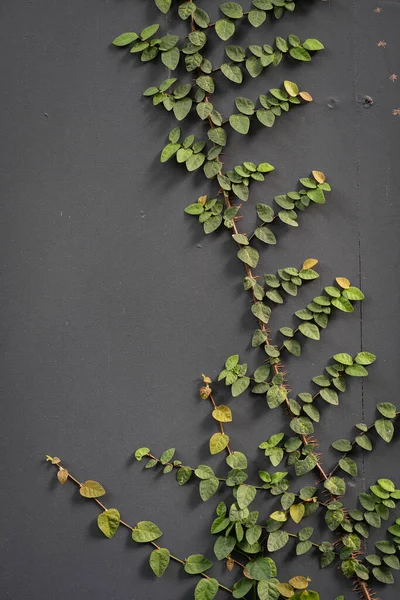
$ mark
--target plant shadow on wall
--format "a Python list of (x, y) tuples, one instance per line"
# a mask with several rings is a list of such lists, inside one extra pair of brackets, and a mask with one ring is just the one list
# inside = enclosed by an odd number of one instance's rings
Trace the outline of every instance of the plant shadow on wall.
[[(322, 210), (331, 188), (324, 173), (313, 169), (268, 203), (255, 204), (256, 228), (249, 234), (242, 233), (241, 222), (252, 188), (262, 184), (275, 167), (269, 163), (247, 160), (227, 170), (223, 167), (232, 130), (244, 136), (257, 126), (275, 128), (290, 110), (308, 110), (313, 96), (288, 79), (280, 86), (254, 97), (235, 96), (233, 113), (225, 115), (213, 96), (226, 79), (238, 86), (247, 78), (255, 79), (287, 60), (294, 66), (317, 59), (324, 46), (318, 39), (292, 34), (265, 42), (262, 25), (296, 10), (296, 2), (288, 0), (254, 0), (249, 10), (234, 2), (222, 3), (216, 20), (194, 2), (154, 1), (161, 13), (171, 13), (189, 25), (186, 38), (162, 33), (159, 24), (151, 24), (138, 32), (124, 32), (112, 44), (146, 62), (159, 60), (169, 70), (168, 77), (143, 91), (155, 110), (171, 113), (182, 125), (172, 128), (161, 151), (161, 162), (174, 161), (185, 172), (204, 175), (213, 194), (203, 194), (185, 208), (186, 216), (207, 236), (218, 230), (231, 238), (231, 245), (244, 268), (243, 293), (248, 295), (254, 324), (250, 342), (259, 356), (259, 366), (252, 373), (238, 354), (227, 357), (216, 383), (203, 374), (199, 394), (208, 404), (215, 431), (207, 442), (207, 454), (226, 454), (225, 466), (216, 472), (209, 464), (186, 465), (171, 447), (157, 457), (148, 446), (137, 450), (134, 458), (145, 463), (145, 469), (155, 469), (175, 477), (179, 487), (196, 480), (202, 502), (210, 501), (222, 489), (227, 500), (213, 506), (214, 515), (210, 522), (215, 558), (224, 565), (223, 581), (212, 576), (213, 560), (199, 553), (180, 558), (158, 542), (163, 534), (155, 522), (145, 520), (132, 524), (122, 519), (118, 509), (106, 507), (100, 499), (106, 492), (96, 480), (79, 481), (64, 467), (59, 457), (46, 457), (57, 469), (57, 479), (64, 485), (69, 479), (78, 487), (80, 495), (99, 505), (98, 528), (109, 539), (122, 527), (128, 529), (135, 543), (151, 546), (150, 569), (160, 578), (173, 561), (187, 574), (197, 577), (194, 600), (211, 600), (219, 593), (239, 598), (319, 600), (319, 592), (311, 589), (308, 573), (294, 574), (285, 582), (278, 577), (279, 550), (289, 546), (297, 557), (309, 553), (323, 568), (336, 567), (354, 586), (345, 585), (346, 595), (359, 594), (366, 600), (377, 598), (371, 586), (393, 583), (393, 571), (399, 569), (400, 518), (394, 522), (391, 513), (400, 497), (400, 492), (391, 480), (382, 478), (358, 497), (358, 506), (347, 506), (346, 491), (349, 479), (357, 476), (362, 461), (376, 448), (381, 449), (393, 439), (398, 410), (391, 402), (379, 402), (374, 422), (355, 424), (353, 435), (331, 442), (338, 459), (329, 468), (323, 464), (316, 439), (325, 403), (337, 408), (351, 379), (366, 377), (376, 357), (363, 349), (354, 356), (342, 350), (329, 359), (323, 372), (314, 375), (310, 389), (292, 391), (293, 384), (283, 365), (289, 354), (298, 359), (307, 340), (318, 341), (335, 313), (350, 317), (357, 303), (364, 300), (363, 292), (342, 275), (324, 283), (318, 296), (309, 297), (307, 283), (319, 278), (317, 259), (309, 258), (299, 265), (283, 266), (274, 273), (262, 273), (257, 270), (263, 246), (276, 245), (279, 229), (299, 227), (299, 214)], [(280, 411), (283, 423), (280, 431), (273, 432), (259, 445), (260, 459), (258, 465), (249, 465), (245, 452), (237, 449), (228, 432), (236, 407), (219, 403), (216, 392), (224, 384), (234, 399), (249, 391), (270, 410)], [(299, 294), (304, 300), (295, 313), (295, 325), (281, 327), (273, 337), (269, 329), (271, 314), (278, 305)], [(260, 29), (260, 45), (240, 46), (230, 41), (243, 22)], [(224, 41), (224, 62), (213, 65), (207, 56), (208, 37)], [(375, 543), (375, 553), (366, 554), (365, 541), (374, 529), (379, 529), (385, 522), (386, 535)], [(313, 526), (323, 519), (326, 534), (317, 536)], [(195, 117), (203, 126), (194, 133), (190, 128)], [(184, 79), (172, 76), (178, 67), (186, 73)]]

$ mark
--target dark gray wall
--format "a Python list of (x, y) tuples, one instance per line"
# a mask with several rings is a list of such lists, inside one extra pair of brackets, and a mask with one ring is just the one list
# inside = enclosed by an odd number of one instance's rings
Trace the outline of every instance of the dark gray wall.
[[(156, 520), (165, 533), (163, 544), (182, 557), (194, 552), (212, 553), (212, 538), (208, 534), (214, 503), (201, 503), (194, 485), (180, 490), (172, 477), (143, 471), (130, 457), (137, 446), (149, 444), (156, 454), (175, 444), (183, 461), (193, 465), (208, 460), (207, 439), (213, 431), (208, 404), (198, 400), (198, 376), (203, 372), (215, 377), (227, 355), (236, 352), (253, 367), (261, 356), (248, 345), (254, 324), (247, 295), (241, 290), (242, 268), (226, 233), (204, 237), (196, 223), (182, 212), (184, 207), (209, 189), (204, 179), (173, 166), (159, 165), (159, 151), (174, 120), (140, 94), (166, 75), (159, 64), (146, 66), (108, 44), (117, 34), (158, 21), (170, 33), (175, 27), (153, 8), (152, 0), (38, 0), (2, 1), (0, 51), (2, 57), (1, 232), (2, 395), (1, 420), (2, 578), (3, 596), (13, 600), (154, 599), (189, 598), (194, 581), (172, 566), (162, 581), (155, 581), (147, 565), (148, 550), (133, 544), (124, 530), (109, 543), (96, 529), (97, 506), (80, 498), (72, 483), (62, 487), (55, 480), (55, 469), (43, 463), (45, 453), (61, 456), (78, 479), (98, 478), (108, 490), (107, 505), (118, 506), (127, 521)], [(321, 277), (275, 313), (271, 330), (292, 322), (292, 314), (339, 274), (362, 286), (367, 299), (354, 315), (336, 315), (319, 344), (308, 341), (301, 360), (288, 359), (292, 389), (305, 392), (334, 352), (368, 350), (379, 356), (365, 385), (352, 384), (340, 408), (326, 407), (318, 431), (328, 466), (335, 463), (328, 446), (333, 439), (349, 436), (354, 422), (372, 420), (377, 401), (397, 401), (399, 350), (399, 176), (398, 162), (400, 117), (391, 114), (400, 104), (400, 81), (390, 82), (389, 74), (399, 72), (399, 2), (379, 2), (384, 11), (375, 14), (376, 0), (310, 1), (280, 22), (241, 32), (238, 43), (270, 42), (277, 34), (320, 38), (327, 47), (309, 65), (279, 66), (238, 92), (251, 97), (290, 78), (312, 93), (315, 103), (291, 111), (271, 130), (260, 129), (245, 138), (233, 133), (227, 159), (230, 166), (245, 160), (266, 160), (278, 167), (265, 184), (255, 184), (246, 214), (253, 213), (252, 205), (289, 190), (313, 168), (325, 171), (334, 189), (325, 207), (314, 207), (301, 217), (299, 230), (278, 229), (279, 245), (263, 252), (261, 273), (300, 263), (307, 257), (319, 257)], [(235, 446), (267, 467), (256, 445), (281, 428), (285, 418), (248, 395), (231, 402), (235, 419), (229, 430)], [(353, 599), (350, 587), (334, 569), (321, 571), (310, 554), (292, 563), (289, 551), (281, 577), (308, 572), (324, 600), (333, 600), (340, 592)], [(398, 478), (398, 443), (388, 447), (381, 442), (372, 458), (368, 456), (351, 491), (351, 500), (379, 476)], [(228, 94), (223, 111), (230, 113), (236, 86), (218, 78), (219, 87)], [(381, 591), (381, 600), (395, 600), (397, 585)], [(366, 111), (356, 96), (371, 95), (374, 105)], [(217, 393), (218, 402), (230, 401), (222, 386)]]

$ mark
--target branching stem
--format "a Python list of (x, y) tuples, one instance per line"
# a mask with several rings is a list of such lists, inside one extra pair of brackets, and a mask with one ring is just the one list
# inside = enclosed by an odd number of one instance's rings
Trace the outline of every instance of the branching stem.
[[(80, 481), (70, 474), (68, 470), (63, 467), (60, 461), (54, 465), (60, 470), (65, 470), (69, 479), (74, 483), (81, 488), (84, 485)], [(178, 563), (183, 566), (186, 564), (186, 561), (179, 558), (171, 554), (170, 553), (170, 557), (173, 561)], [(92, 500), (104, 511), (107, 510), (106, 506), (96, 498), (89, 498)], [(120, 519), (120, 525), (126, 528), (132, 532), (135, 528), (130, 525), (126, 522)], [(219, 588), (223, 589), (232, 594), (234, 591), (218, 582)], [(160, 549), (160, 546), (153, 541), (150, 542), (150, 544), (157, 549)], [(206, 579), (212, 579), (204, 573), (200, 573), (199, 575)]]

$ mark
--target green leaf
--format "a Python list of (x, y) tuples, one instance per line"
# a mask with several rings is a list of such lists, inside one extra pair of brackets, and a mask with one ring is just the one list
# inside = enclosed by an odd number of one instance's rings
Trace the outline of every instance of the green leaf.
[(352, 445), (349, 440), (344, 439), (340, 439), (332, 443), (332, 447), (337, 450), (343, 452), (347, 452), (351, 451), (352, 447)]
[(243, 201), (247, 201), (249, 194), (249, 190), (247, 186), (243, 183), (241, 184), (232, 184), (232, 190), (238, 198), (242, 200)]
[(335, 496), (341, 496), (345, 494), (346, 489), (346, 485), (343, 479), (339, 477), (335, 476), (333, 476), (324, 482), (324, 487), (329, 491)]
[(255, 107), (253, 102), (249, 99), (244, 97), (238, 97), (235, 99), (235, 103), (238, 110), (245, 115), (252, 115), (254, 112)]
[(325, 521), (330, 531), (335, 531), (343, 521), (344, 519), (344, 515), (342, 510), (338, 509), (336, 510), (328, 510), (325, 514)]
[(283, 222), (291, 226), (296, 227), (298, 226), (298, 222), (294, 219), (298, 217), (295, 215), (297, 214), (292, 211), (288, 210), (283, 210), (278, 213), (278, 215), (279, 219)]
[(348, 299), (351, 300), (363, 300), (365, 297), (362, 291), (357, 288), (358, 287), (350, 286), (343, 291), (343, 296)]
[(175, 102), (173, 107), (173, 111), (175, 118), (179, 121), (183, 120), (189, 113), (191, 109), (193, 102), (191, 98), (185, 97), (180, 99)]
[(306, 528), (302, 528), (298, 533), (298, 537), (300, 541), (308, 540), (312, 535), (314, 531), (315, 530), (311, 527), (304, 527)]
[(179, 48), (175, 47), (174, 47), (169, 50), (161, 53), (161, 59), (163, 63), (167, 68), (171, 70), (175, 70), (178, 65), (180, 57), (180, 52)]
[(182, 466), (177, 470), (176, 477), (178, 484), (178, 485), (182, 486), (188, 482), (192, 475), (193, 471), (190, 467), (184, 466)]
[(377, 432), (384, 441), (388, 443), (391, 441), (394, 433), (394, 428), (393, 423), (389, 420), (385, 419), (382, 419), (375, 421), (375, 428)]
[(164, 573), (169, 565), (170, 559), (170, 553), (168, 549), (164, 548), (160, 548), (154, 550), (151, 554), (149, 559), (149, 563), (152, 570), (157, 577), (161, 577)]
[(235, 451), (226, 458), (226, 463), (233, 469), (242, 469), (242, 470), (247, 468), (247, 460), (246, 456), (242, 453), (238, 451)]
[(276, 244), (276, 238), (274, 234), (269, 228), (265, 227), (258, 227), (254, 232), (254, 234), (257, 238), (265, 243), (270, 244)]
[(269, 534), (268, 539), (267, 547), (269, 552), (273, 552), (278, 550), (282, 548), (287, 544), (289, 540), (289, 536), (287, 532), (279, 530)]
[(352, 305), (346, 298), (341, 297), (339, 298), (334, 298), (331, 303), (333, 306), (344, 312), (354, 312), (354, 308)]
[(197, 103), (196, 110), (200, 118), (203, 120), (207, 119), (213, 111), (213, 107), (212, 103), (208, 102), (202, 102), (198, 104)]
[(305, 508), (304, 504), (299, 503), (301, 504), (293, 504), (290, 508), (289, 512), (291, 517), (295, 523), (300, 523), (305, 513)]
[(338, 405), (339, 404), (339, 400), (338, 395), (336, 391), (330, 388), (324, 388), (320, 390), (320, 395), (324, 400), (330, 404), (334, 405)]
[(120, 35), (116, 38), (113, 40), (112, 44), (120, 47), (128, 45), (134, 41), (138, 39), (138, 35), (136, 33), (132, 32), (128, 32)]
[(286, 80), (285, 79), (284, 84), (285, 90), (288, 92), (289, 96), (294, 97), (295, 97), (298, 95), (299, 91), (298, 85), (293, 82)]
[(320, 559), (322, 569), (323, 568), (329, 566), (335, 559), (335, 553), (331, 550), (329, 551), (324, 551)]
[(236, 544), (236, 539), (232, 536), (219, 536), (216, 541), (214, 547), (214, 551), (215, 555), (218, 560), (222, 560), (231, 553), (234, 548)]
[(223, 128), (219, 127), (215, 128), (208, 131), (208, 138), (214, 143), (220, 146), (225, 146), (227, 141), (227, 134)]
[(172, 0), (155, 0), (155, 3), (157, 7), (162, 13), (166, 14), (170, 8), (172, 3)]
[(308, 541), (299, 542), (296, 546), (296, 555), (300, 556), (300, 555), (304, 554), (309, 551), (312, 547), (312, 543), (311, 542), (307, 540)]
[(207, 92), (211, 94), (213, 94), (215, 90), (215, 86), (214, 81), (211, 76), (205, 75), (201, 75), (203, 76), (199, 76), (196, 80), (196, 84), (202, 89)]
[(179, 141), (180, 137), (181, 131), (179, 127), (174, 127), (169, 134), (169, 140), (172, 144), (176, 144)]
[(295, 470), (296, 476), (302, 476), (314, 469), (318, 462), (317, 458), (314, 454), (310, 454), (303, 460), (297, 460), (295, 463)]
[(259, 366), (254, 373), (254, 378), (257, 383), (264, 382), (268, 377), (270, 373), (270, 366), (267, 364)]
[[(130, 53), (136, 53), (144, 51), (149, 47), (149, 42), (143, 41), (136, 41), (133, 45), (130, 50)], [(157, 50), (156, 47), (155, 50)]]
[(250, 378), (248, 377), (240, 377), (232, 384), (231, 389), (231, 393), (233, 397), (236, 397), (243, 393), (248, 387), (250, 384)]
[(311, 339), (318, 340), (320, 339), (320, 333), (319, 328), (315, 325), (311, 323), (307, 322), (303, 323), (301, 323), (298, 328), (301, 333), (305, 336)]
[(246, 571), (251, 579), (258, 581), (263, 580), (268, 580), (277, 575), (277, 569), (275, 563), (272, 559), (268, 557), (259, 556), (246, 564)]
[(142, 460), (142, 458), (150, 453), (150, 449), (145, 447), (141, 447), (143, 448), (138, 448), (135, 452), (135, 457), (138, 461)]
[(372, 571), (375, 578), (382, 583), (387, 584), (393, 584), (394, 580), (393, 575), (389, 567), (375, 567)]
[(194, 596), (194, 600), (213, 600), (215, 597), (219, 589), (219, 585), (217, 580), (213, 578), (203, 579), (198, 582), (195, 589)]
[(345, 372), (347, 375), (352, 376), (361, 377), (368, 376), (368, 371), (363, 366), (358, 364), (356, 364), (346, 367)]
[(379, 486), (388, 492), (394, 492), (395, 490), (395, 486), (393, 482), (391, 480), (387, 479), (378, 479), (378, 482)]
[(237, 490), (236, 500), (238, 504), (241, 509), (245, 508), (251, 504), (254, 499), (256, 495), (256, 489), (252, 486), (244, 484), (239, 486)]
[(370, 555), (368, 555), (365, 557), (367, 561), (371, 564), (376, 566), (380, 566), (382, 563), (381, 559), (378, 555), (374, 554)]
[(346, 458), (342, 458), (339, 462), (339, 465), (341, 469), (352, 476), (357, 476), (358, 472), (357, 463), (356, 465), (355, 461), (348, 457), (344, 457)]
[(209, 444), (210, 453), (212, 454), (216, 454), (220, 452), (226, 448), (228, 446), (229, 442), (229, 438), (230, 437), (225, 434), (219, 433), (215, 433), (211, 438)]
[(199, 488), (200, 496), (203, 501), (209, 500), (217, 491), (219, 487), (219, 480), (215, 476), (201, 481), (200, 480)]
[(269, 307), (262, 302), (255, 302), (257, 303), (253, 304), (251, 309), (254, 315), (262, 322), (266, 324), (269, 322), (270, 314), (271, 316), (271, 311), (270, 307)]
[(396, 417), (397, 409), (393, 403), (389, 402), (380, 402), (376, 407), (381, 414), (389, 419), (393, 419)]
[(163, 452), (163, 453), (160, 458), (160, 462), (164, 465), (171, 461), (175, 453), (175, 448), (171, 448)]
[(250, 23), (253, 27), (258, 27), (262, 25), (265, 21), (266, 19), (266, 12), (262, 10), (256, 9), (252, 9), (248, 14), (248, 19)]
[(194, 20), (197, 25), (202, 28), (207, 28), (210, 22), (210, 18), (208, 14), (208, 13), (201, 9), (196, 7), (196, 8), (193, 14)]
[(233, 598), (242, 598), (249, 592), (253, 585), (253, 584), (252, 580), (251, 580), (246, 577), (235, 582), (234, 586), (233, 587)]
[(307, 50), (301, 46), (292, 47), (289, 51), (290, 56), (297, 60), (304, 61), (309, 61), (311, 60), (311, 56)]
[(105, 490), (101, 484), (95, 481), (91, 480), (86, 480), (80, 488), (80, 495), (87, 498), (97, 498), (102, 496), (106, 493)]
[(199, 203), (197, 202), (188, 206), (184, 209), (184, 212), (191, 215), (198, 215), (204, 212), (204, 207)]
[(240, 248), (237, 254), (238, 258), (243, 262), (253, 268), (257, 266), (259, 259), (259, 255), (258, 251), (250, 246), (245, 246), (247, 247)]
[(367, 352), (359, 352), (355, 358), (355, 362), (362, 365), (367, 365), (371, 364), (376, 361), (376, 357), (374, 354)]
[(205, 233), (207, 234), (211, 233), (217, 229), (222, 223), (222, 219), (223, 220), (221, 215), (216, 215), (212, 216), (204, 222), (203, 228)]
[(286, 340), (284, 341), (284, 345), (288, 351), (289, 352), (295, 356), (297, 356), (297, 357), (301, 355), (301, 347), (300, 343), (296, 340), (294, 339), (290, 339), (292, 340)]
[(400, 563), (399, 559), (396, 556), (390, 555), (389, 556), (385, 556), (384, 559), (383, 559), (386, 565), (393, 569), (399, 570), (400, 568)]
[(196, 9), (196, 5), (192, 2), (184, 2), (184, 3), (180, 5), (178, 12), (179, 15), (182, 20), (186, 19), (194, 13)]
[(288, 45), (285, 39), (279, 36), (277, 36), (275, 40), (275, 43), (278, 49), (279, 50), (284, 53), (288, 51)]
[(186, 573), (193, 575), (199, 574), (204, 572), (211, 568), (213, 565), (212, 561), (211, 561), (201, 554), (193, 554), (188, 557), (185, 562), (184, 569)]
[(299, 277), (302, 279), (306, 280), (310, 280), (315, 279), (319, 277), (319, 275), (315, 270), (311, 269), (304, 269), (306, 270), (301, 270), (299, 273)]
[(385, 540), (381, 541), (379, 541), (375, 543), (376, 548), (385, 554), (395, 554), (396, 552), (396, 548), (393, 542)]
[(200, 465), (194, 470), (195, 474), (198, 478), (206, 480), (207, 479), (214, 478), (215, 476), (214, 472), (210, 466), (206, 465)]
[(241, 62), (245, 60), (246, 51), (240, 46), (234, 45), (229, 45), (225, 47), (225, 51), (228, 57), (233, 61), (237, 62)]
[[(283, 302), (283, 298), (281, 294), (276, 289), (272, 289), (272, 290), (266, 292), (265, 296), (272, 301), (278, 304), (282, 304)], [(264, 236), (264, 232), (255, 232), (256, 237), (258, 237), (260, 233)], [(262, 237), (258, 239), (262, 239), (263, 242), (266, 239)], [(287, 329), (285, 328), (281, 328), (281, 330), (283, 329)], [(260, 228), (258, 229), (262, 229), (264, 228)], [(293, 335), (293, 331), (292, 334), (290, 335)]]
[(153, 36), (158, 30), (160, 26), (158, 25), (160, 24), (153, 24), (143, 29), (140, 34), (140, 38), (143, 40), (146, 40)]
[(243, 79), (243, 74), (241, 69), (238, 65), (225, 63), (221, 65), (221, 72), (231, 81), (238, 84), (242, 83)]
[(180, 143), (169, 143), (168, 145), (164, 147), (161, 153), (161, 162), (163, 163), (165, 162), (170, 158), (178, 151), (180, 147)]
[(240, 4), (239, 4), (235, 2), (228, 2), (221, 4), (219, 8), (225, 15), (231, 18), (237, 19), (242, 17), (243, 15), (243, 10)]
[(266, 333), (259, 329), (257, 329), (254, 333), (252, 339), (252, 346), (254, 347), (258, 346), (262, 344), (266, 341), (267, 337)]
[(364, 516), (365, 520), (368, 524), (369, 525), (373, 527), (378, 528), (381, 526), (381, 519), (379, 515), (377, 513), (373, 512), (366, 512)]
[(228, 19), (219, 19), (215, 24), (215, 30), (220, 39), (224, 41), (228, 40), (235, 32), (235, 24)]
[(242, 114), (234, 114), (229, 117), (229, 122), (232, 128), (236, 131), (244, 135), (248, 133), (250, 126), (250, 121), (249, 117)]
[(144, 96), (153, 96), (159, 92), (158, 88), (154, 87), (148, 87), (143, 93)]
[(258, 596), (260, 600), (277, 600), (280, 598), (280, 594), (273, 581), (263, 580), (258, 583), (257, 588)]
[(256, 204), (256, 210), (259, 217), (264, 223), (268, 223), (273, 221), (274, 217), (274, 210), (269, 206), (265, 204)]
[(264, 126), (268, 127), (272, 127), (274, 124), (275, 120), (275, 116), (271, 110), (269, 109), (258, 109), (256, 113), (257, 118)]
[(311, 39), (309, 38), (304, 41), (302, 45), (306, 50), (316, 51), (325, 49), (324, 48), (324, 46), (319, 40), (315, 39)]
[(231, 370), (238, 365), (239, 360), (239, 356), (238, 353), (227, 358), (226, 362), (225, 360), (225, 365), (226, 369)]
[(264, 163), (260, 163), (257, 168), (257, 171), (263, 173), (271, 172), (271, 171), (275, 170), (275, 167), (270, 164), (266, 162), (262, 162)]
[(108, 509), (99, 514), (97, 520), (99, 528), (107, 538), (111, 539), (115, 534), (119, 526), (120, 522), (120, 512), (116, 509)]
[(333, 357), (334, 360), (344, 365), (353, 365), (353, 359), (350, 354), (344, 353), (338, 353), (340, 354), (335, 354)]
[(142, 543), (150, 542), (155, 540), (161, 537), (162, 533), (160, 529), (153, 522), (147, 521), (142, 521), (137, 523), (132, 532), (132, 538), (135, 542)]
[(287, 394), (285, 388), (276, 385), (272, 385), (269, 389), (267, 393), (267, 400), (269, 408), (274, 409), (285, 401)]
[(160, 40), (159, 49), (164, 52), (169, 50), (174, 47), (178, 43), (179, 39), (179, 36), (175, 35), (168, 35), (168, 34), (163, 36)]
[(311, 420), (307, 417), (301, 417), (297, 418), (293, 418), (290, 422), (290, 426), (293, 431), (301, 435), (306, 435), (310, 434), (314, 432), (314, 428)]
[(365, 435), (360, 435), (355, 438), (356, 443), (361, 447), (367, 451), (371, 451), (373, 447), (371, 441), (369, 437)]
[(254, 525), (254, 526), (249, 527), (246, 532), (246, 539), (249, 544), (255, 544), (260, 538), (262, 534), (262, 527), (258, 525)]

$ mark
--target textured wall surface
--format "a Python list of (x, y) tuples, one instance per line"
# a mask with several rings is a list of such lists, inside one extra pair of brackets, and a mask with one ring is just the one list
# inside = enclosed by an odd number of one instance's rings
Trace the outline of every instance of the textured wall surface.
[[(13, 599), (180, 600), (190, 597), (195, 581), (172, 565), (164, 579), (155, 581), (147, 565), (148, 550), (132, 543), (124, 530), (108, 542), (96, 528), (97, 506), (80, 498), (74, 485), (59, 486), (53, 468), (43, 462), (45, 453), (60, 456), (79, 479), (97, 478), (108, 489), (107, 505), (118, 506), (126, 521), (155, 520), (164, 532), (163, 544), (182, 557), (197, 551), (211, 556), (213, 540), (208, 533), (215, 502), (201, 503), (195, 484), (178, 489), (173, 477), (142, 469), (131, 457), (135, 447), (149, 444), (156, 454), (173, 445), (184, 462), (195, 465), (208, 459), (207, 441), (214, 427), (209, 418), (209, 405), (198, 398), (199, 375), (204, 372), (215, 378), (227, 356), (236, 352), (253, 367), (260, 355), (248, 343), (255, 323), (241, 285), (243, 270), (226, 231), (205, 237), (194, 219), (183, 214), (183, 208), (209, 189), (204, 179), (172, 164), (159, 164), (159, 152), (174, 122), (171, 116), (141, 95), (144, 89), (166, 77), (160, 63), (147, 65), (108, 44), (117, 35), (158, 21), (167, 33), (176, 27), (155, 9), (152, 0), (3, 0), (0, 7), (1, 101), (1, 345), (1, 534), (2, 597)], [(303, 3), (293, 14), (255, 30), (244, 26), (234, 40), (241, 45), (271, 42), (276, 35), (320, 38), (327, 48), (307, 64), (281, 65), (240, 88), (220, 77), (217, 105), (230, 114), (234, 95), (254, 96), (290, 78), (312, 93), (315, 103), (291, 111), (270, 130), (257, 128), (246, 138), (232, 132), (226, 163), (232, 166), (246, 160), (271, 162), (277, 169), (263, 184), (254, 184), (250, 206), (292, 189), (312, 168), (324, 171), (333, 187), (326, 206), (315, 206), (300, 216), (300, 228), (277, 227), (278, 245), (264, 250), (260, 272), (269, 272), (317, 256), (321, 276), (275, 312), (271, 330), (294, 323), (293, 313), (340, 274), (363, 288), (367, 298), (353, 315), (336, 314), (319, 343), (308, 340), (301, 358), (287, 360), (292, 389), (305, 392), (335, 352), (369, 350), (379, 355), (365, 384), (352, 382), (339, 407), (326, 406), (318, 431), (327, 466), (336, 463), (329, 442), (350, 435), (353, 423), (373, 420), (377, 401), (398, 401), (399, 329), (399, 148), (400, 116), (391, 112), (400, 107), (399, 23), (400, 3), (375, 0), (317, 0)], [(229, 428), (235, 446), (267, 466), (256, 445), (284, 426), (283, 413), (267, 411), (266, 403), (247, 394), (230, 402), (236, 418)], [(323, 600), (332, 600), (340, 593), (355, 597), (346, 581), (334, 568), (321, 571), (311, 553), (292, 561), (293, 549), (281, 550), (277, 559), (286, 559), (280, 576), (308, 573)], [(381, 441), (372, 457), (367, 456), (350, 491), (350, 502), (379, 476), (400, 478), (398, 468), (399, 443), (387, 446)], [(398, 599), (399, 583), (380, 592), (382, 600)], [(367, 93), (375, 103), (367, 110), (359, 100)], [(219, 403), (230, 401), (223, 387), (217, 393)], [(200, 2), (216, 16), (216, 2)], [(216, 65), (223, 56), (213, 44)]]

